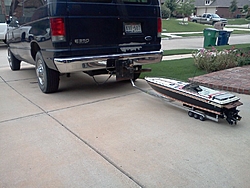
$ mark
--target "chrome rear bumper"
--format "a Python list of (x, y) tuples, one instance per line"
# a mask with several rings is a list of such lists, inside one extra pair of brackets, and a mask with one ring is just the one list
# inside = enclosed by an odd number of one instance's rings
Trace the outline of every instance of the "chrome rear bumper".
[(66, 73), (82, 71), (87, 71), (101, 69), (105, 69), (107, 64), (107, 60), (109, 59), (122, 60), (130, 59), (134, 61), (134, 65), (139, 65), (156, 63), (161, 61), (163, 53), (161, 49), (160, 51), (142, 52), (134, 53), (114, 54), (110, 55), (90, 56), (77, 57), (67, 58), (56, 58), (55, 57), (54, 62), (57, 68), (60, 73)]

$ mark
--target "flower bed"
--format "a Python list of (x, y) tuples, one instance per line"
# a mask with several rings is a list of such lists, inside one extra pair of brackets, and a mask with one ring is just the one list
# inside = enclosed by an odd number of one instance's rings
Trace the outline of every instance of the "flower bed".
[(243, 49), (235, 49), (234, 47), (229, 50), (225, 50), (219, 51), (215, 48), (213, 46), (211, 50), (201, 49), (193, 53), (194, 61), (195, 65), (200, 69), (205, 70), (208, 72), (212, 72), (226, 69), (231, 68), (238, 66), (241, 66), (250, 64), (250, 50), (249, 48)]

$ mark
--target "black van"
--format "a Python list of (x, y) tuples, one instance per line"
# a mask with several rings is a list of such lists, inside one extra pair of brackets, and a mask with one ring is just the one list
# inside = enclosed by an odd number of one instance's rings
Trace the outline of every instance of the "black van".
[(102, 74), (116, 75), (117, 80), (122, 80), (137, 79), (143, 70), (141, 65), (159, 62), (162, 57), (161, 44), (161, 15), (160, 11), (159, 0), (12, 0), (9, 16), (10, 16), (8, 32), (7, 33), (8, 57), (9, 63), (12, 70), (19, 70), (21, 61), (24, 61), (35, 65), (40, 89), (45, 93), (55, 92), (58, 90), (60, 73), (70, 73), (81, 71), (91, 76)]

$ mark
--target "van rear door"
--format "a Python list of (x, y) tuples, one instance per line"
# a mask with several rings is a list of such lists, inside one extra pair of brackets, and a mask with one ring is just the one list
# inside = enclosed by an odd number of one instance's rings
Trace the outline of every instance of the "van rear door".
[(114, 54), (130, 52), (139, 52), (160, 50), (160, 35), (159, 33), (161, 29), (160, 8), (157, 0), (68, 0), (68, 16), (65, 21), (66, 35), (70, 42), (71, 51), (72, 55), (91, 55)]

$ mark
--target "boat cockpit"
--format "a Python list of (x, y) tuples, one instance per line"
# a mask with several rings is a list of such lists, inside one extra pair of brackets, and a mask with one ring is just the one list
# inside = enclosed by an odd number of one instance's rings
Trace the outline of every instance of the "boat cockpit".
[(183, 89), (188, 91), (197, 93), (202, 91), (202, 90), (199, 85), (195, 84), (189, 84), (185, 86), (184, 85)]

